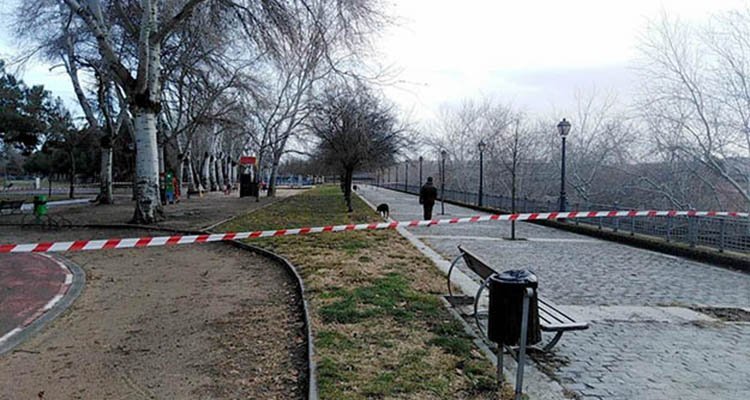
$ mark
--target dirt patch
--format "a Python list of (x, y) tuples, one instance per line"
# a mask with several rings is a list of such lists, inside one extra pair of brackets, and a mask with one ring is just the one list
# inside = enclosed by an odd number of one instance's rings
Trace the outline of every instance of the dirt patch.
[[(93, 251), (65, 254), (70, 260), (83, 267), (87, 276), (86, 286), (77, 301), (60, 317), (20, 346), (0, 358), (0, 399), (207, 398), (245, 398), (286, 399), (303, 398), (306, 385), (306, 340), (294, 283), (282, 267), (260, 256), (222, 244), (202, 244), (135, 249)], [(166, 207), (171, 218), (161, 225), (182, 229), (197, 229), (270, 203), (213, 195)], [(77, 228), (52, 231), (5, 226), (0, 229), (0, 243), (18, 243), (163, 235), (164, 231), (124, 229)], [(112, 206), (90, 206), (50, 209), (78, 223), (118, 223), (127, 221), (132, 211), (132, 203)]]
[(70, 259), (84, 268), (87, 274), (87, 284), (79, 300), (61, 317), (39, 334), (0, 360), (0, 398), (35, 398), (41, 392), (50, 398), (300, 398), (304, 381), (298, 372), (304, 370), (304, 339), (292, 282), (283, 270), (271, 262), (243, 251), (219, 244), (133, 250), (114, 250), (73, 254)]
[[(201, 229), (230, 217), (245, 214), (271, 203), (278, 199), (298, 194), (303, 190), (291, 189), (279, 189), (276, 198), (261, 197), (260, 202), (256, 202), (255, 198), (239, 198), (237, 193), (227, 196), (218, 192), (210, 192), (201, 197), (194, 196), (189, 199), (183, 199), (180, 203), (164, 205), (165, 219), (154, 226), (157, 227), (188, 230)], [(117, 195), (115, 205), (98, 205), (93, 203), (84, 205), (53, 207), (49, 208), (49, 215), (54, 216), (61, 215), (74, 224), (127, 224), (132, 217), (135, 204), (128, 195)], [(2, 215), (0, 219), (0, 224), (21, 223), (22, 215)]]

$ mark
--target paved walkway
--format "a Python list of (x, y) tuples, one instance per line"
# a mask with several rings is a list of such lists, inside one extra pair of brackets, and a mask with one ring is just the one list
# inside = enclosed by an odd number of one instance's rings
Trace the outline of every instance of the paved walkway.
[(8, 350), (18, 343), (25, 331), (35, 325), (47, 313), (62, 304), (72, 285), (74, 276), (69, 267), (51, 256), (36, 254), (5, 254), (0, 256), (0, 354)]
[[(707, 398), (746, 399), (750, 389), (750, 323), (723, 322), (687, 308), (699, 306), (750, 308), (750, 276), (714, 266), (527, 223), (517, 223), (517, 236), (526, 240), (509, 241), (510, 222), (485, 223), (409, 228), (418, 238), (447, 259), (452, 259), (457, 253), (456, 245), (462, 244), (478, 253), (502, 270), (524, 268), (533, 270), (539, 277), (540, 294), (592, 322), (589, 330), (565, 335), (552, 354), (536, 361), (539, 367), (580, 398), (589, 399), (703, 399)], [(374, 204), (389, 203), (392, 218), (399, 220), (421, 219), (421, 211), (415, 196), (388, 190), (368, 187), (359, 193)], [(474, 210), (445, 204), (446, 217), (482, 214)], [(440, 204), (436, 204), (434, 218), (440, 218)]]

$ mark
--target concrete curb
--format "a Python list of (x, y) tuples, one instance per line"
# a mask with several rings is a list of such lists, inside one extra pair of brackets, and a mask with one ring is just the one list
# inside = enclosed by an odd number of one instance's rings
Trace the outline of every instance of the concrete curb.
[(72, 281), (65, 294), (49, 310), (45, 311), (32, 322), (7, 338), (0, 346), (0, 356), (11, 351), (17, 346), (21, 344), (46, 327), (51, 322), (58, 317), (71, 306), (78, 297), (82, 291), (85, 283), (85, 272), (76, 264), (58, 255), (54, 255), (49, 257), (65, 266), (72, 274)]
[(285, 258), (273, 252), (238, 241), (229, 241), (231, 245), (244, 250), (253, 252), (264, 257), (269, 258), (283, 266), (295, 282), (300, 296), (301, 304), (303, 309), (304, 329), (307, 339), (307, 357), (308, 361), (307, 398), (310, 400), (318, 400), (316, 364), (314, 358), (314, 337), (310, 322), (310, 315), (308, 302), (305, 298), (305, 289), (303, 281), (295, 265), (290, 262)]

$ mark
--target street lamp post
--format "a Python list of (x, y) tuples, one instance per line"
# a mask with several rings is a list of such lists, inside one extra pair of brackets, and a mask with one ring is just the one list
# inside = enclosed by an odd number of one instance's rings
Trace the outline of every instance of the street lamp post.
[(447, 150), (442, 150), (441, 153), (441, 162), (442, 166), (441, 171), (441, 215), (445, 215), (445, 198), (444, 194), (445, 188), (445, 162), (447, 154)]
[(419, 158), (419, 184), (420, 186), (423, 182), (423, 158), (421, 155)]
[(477, 205), (482, 208), (483, 204), (483, 153), (486, 148), (486, 144), (483, 140), (479, 142), (478, 146), (480, 159), (479, 160), (479, 185), (478, 200)]
[(408, 193), (408, 172), (409, 160), (408, 158), (405, 162), (405, 176), (404, 191)]
[(570, 131), (571, 125), (564, 117), (557, 125), (558, 132), (562, 139), (562, 146), (561, 169), (561, 187), (559, 203), (559, 212), (565, 212), (567, 203), (566, 195), (565, 190), (565, 168), (566, 164), (565, 160), (566, 150), (566, 137)]

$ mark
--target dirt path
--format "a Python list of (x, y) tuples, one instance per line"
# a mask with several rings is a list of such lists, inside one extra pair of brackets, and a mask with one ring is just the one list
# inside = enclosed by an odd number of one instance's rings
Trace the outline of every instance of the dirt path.
[[(292, 282), (283, 269), (268, 260), (223, 244), (205, 244), (184, 246), (72, 253), (65, 255), (87, 273), (86, 286), (75, 304), (60, 317), (19, 347), (0, 358), (0, 399), (248, 398), (289, 399), (302, 397), (305, 339), (301, 331), (302, 323)], [(45, 239), (66, 240), (88, 237), (137, 236), (148, 232), (131, 230), (74, 230), (44, 232), (3, 227), (0, 231), (0, 243)], [(210, 216), (179, 223), (204, 226), (235, 213), (235, 208), (227, 201), (227, 207), (218, 207), (215, 202), (196, 202), (194, 207), (174, 208), (182, 212), (199, 211), (192, 216)], [(96, 212), (78, 212), (82, 219), (105, 217), (97, 214), (102, 207), (92, 207)], [(121, 218), (121, 213), (112, 213), (111, 218)]]
[[(254, 198), (239, 198), (237, 193), (227, 196), (217, 192), (209, 192), (203, 197), (194, 196), (190, 199), (185, 199), (179, 203), (163, 206), (166, 219), (155, 226), (176, 229), (200, 229), (232, 216), (248, 213), (272, 202), (273, 198), (262, 197), (258, 203)], [(52, 217), (62, 215), (73, 224), (126, 224), (133, 216), (134, 204), (129, 195), (117, 195), (115, 205), (100, 206), (95, 204), (87, 205), (67, 206), (50, 208), (49, 213)], [(0, 219), (0, 224), (21, 223), (23, 215), (2, 215)], [(302, 190), (285, 189), (276, 191), (278, 198), (287, 197), (298, 193)], [(5, 243), (3, 236), (4, 228), (0, 228), (0, 242)]]

